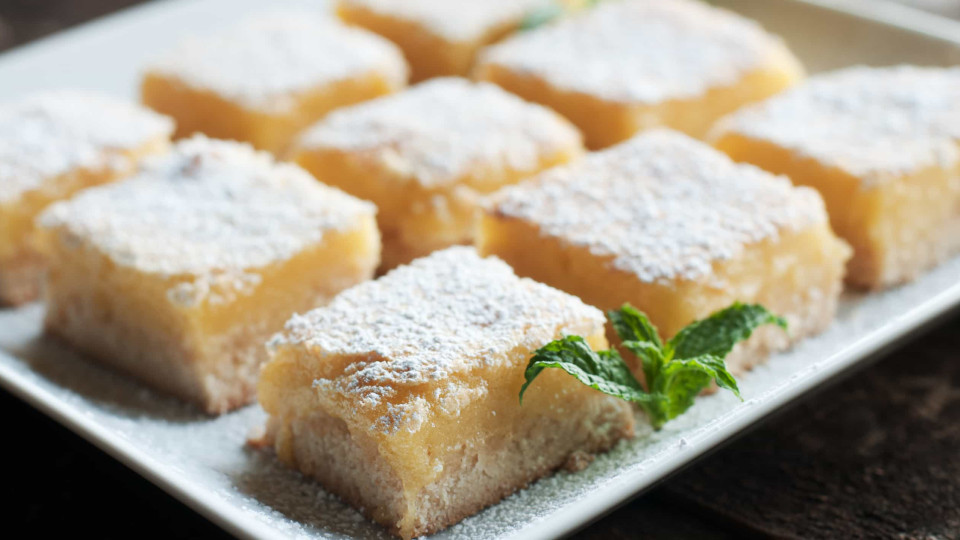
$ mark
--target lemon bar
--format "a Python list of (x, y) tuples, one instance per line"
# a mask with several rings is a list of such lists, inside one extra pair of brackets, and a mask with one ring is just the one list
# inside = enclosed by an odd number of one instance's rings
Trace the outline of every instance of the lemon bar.
[(472, 248), (460, 246), (443, 250), (341, 293), (328, 306), (292, 318), (268, 346), (272, 358), (263, 370), (258, 398), (270, 417), (267, 435), (281, 461), (307, 474), (398, 536), (409, 538), (436, 532), (495, 502), (563, 465), (583, 465), (588, 455), (607, 449), (621, 438), (633, 436), (634, 420), (628, 403), (590, 389), (563, 373), (544, 373), (518, 403), (527, 364), (534, 350), (563, 335), (578, 334), (596, 348), (606, 346), (603, 313), (571, 296), (531, 280), (518, 278), (501, 260), (479, 257)]
[(848, 282), (860, 287), (881, 288), (908, 281), (960, 251), (960, 68), (927, 68), (903, 66), (888, 68), (858, 67), (819, 76), (782, 95), (744, 110), (720, 122), (714, 134), (714, 144), (735, 159), (790, 177), (795, 183), (816, 188), (824, 198), (834, 230), (855, 249), (848, 268)]
[(473, 241), (474, 219), (480, 197), (500, 187), (579, 156), (583, 151), (579, 132), (568, 122), (542, 106), (527, 103), (489, 83), (474, 83), (460, 78), (441, 78), (423, 83), (403, 92), (335, 112), (307, 131), (295, 146), (294, 159), (323, 182), (375, 203), (379, 207), (378, 220), (384, 236), (383, 268), (388, 269), (441, 248)]
[(344, 21), (369, 29), (391, 40), (403, 50), (411, 69), (411, 80), (415, 82), (438, 76), (467, 75), (479, 50), (484, 46), (495, 42), (517, 29), (526, 16), (538, 9), (542, 9), (553, 0), (340, 0), (336, 11)]
[(514, 267), (517, 273), (569, 292), (602, 309), (615, 309), (627, 301), (647, 314), (666, 339), (684, 326), (736, 301), (761, 304), (789, 321), (789, 334), (774, 326), (760, 329), (726, 360), (732, 372), (743, 372), (764, 359), (768, 353), (825, 328), (833, 318), (850, 249), (832, 233), (822, 200), (814, 189), (793, 187), (787, 178), (775, 176), (750, 165), (736, 164), (717, 150), (677, 132), (655, 129), (569, 166), (560, 167), (496, 194), (482, 219), (478, 241), (480, 253), (495, 254)]
[(737, 15), (693, 0), (627, 0), (607, 2), (562, 21), (514, 36), (481, 52), (475, 74), (477, 78), (492, 81), (528, 100), (545, 104), (572, 120), (584, 133), (588, 148), (598, 149), (627, 139), (638, 131), (658, 126), (668, 127), (701, 138), (717, 118), (746, 104), (770, 96), (795, 83), (803, 75), (802, 67), (780, 39), (765, 32), (758, 24)]
[(406, 85), (407, 68), (401, 52), (390, 42), (372, 33), (346, 26), (311, 13), (273, 13), (245, 21), (214, 34), (185, 40), (148, 67), (142, 79), (141, 94), (143, 103), (176, 119), (178, 138), (199, 132), (212, 137), (245, 141), (264, 151), (281, 152), (297, 133), (333, 109), (394, 92)]
[(140, 107), (84, 92), (62, 90), (45, 93), (0, 106), (0, 305), (20, 304), (38, 297), (44, 262), (38, 249), (34, 219), (51, 202), (69, 197), (81, 189), (114, 180), (131, 172), (140, 157), (163, 151), (168, 145), (173, 126), (170, 120)]
[(86, 190), (70, 201), (55, 203), (39, 218), (51, 264), (47, 282), (46, 330), (95, 359), (138, 377), (150, 385), (196, 404), (209, 413), (221, 413), (252, 401), (259, 369), (266, 355), (262, 345), (293, 313), (313, 309), (341, 290), (371, 277), (378, 262), (379, 239), (372, 205), (321, 184), (296, 165), (275, 163), (268, 154), (254, 151), (249, 145), (196, 137), (178, 143), (170, 154), (145, 162), (140, 172), (127, 180)]

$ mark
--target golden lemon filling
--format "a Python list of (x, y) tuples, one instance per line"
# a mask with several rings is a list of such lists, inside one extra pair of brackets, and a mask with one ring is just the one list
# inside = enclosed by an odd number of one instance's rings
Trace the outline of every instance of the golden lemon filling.
[(576, 129), (550, 110), (523, 101), (488, 83), (474, 83), (458, 78), (443, 78), (421, 84), (404, 92), (338, 111), (313, 126), (300, 138), (293, 151), (293, 159), (323, 182), (375, 203), (384, 240), (383, 269), (391, 268), (449, 245), (473, 243), (475, 216), (482, 196), (545, 169), (577, 158), (584, 152)]
[(141, 96), (145, 105), (177, 119), (177, 137), (200, 133), (219, 138), (246, 141), (258, 148), (276, 153), (284, 151), (296, 134), (334, 109), (397, 91), (406, 85), (407, 68), (401, 53), (393, 44), (369, 32), (344, 26), (315, 15), (291, 13), (269, 15), (245, 21), (221, 33), (185, 41), (149, 66), (141, 83)]
[(639, 131), (661, 126), (675, 129), (702, 138), (716, 119), (742, 106), (777, 93), (803, 77), (803, 68), (782, 42), (748, 19), (698, 2), (683, 0), (629, 0), (605, 3), (559, 22), (517, 35), (482, 51), (473, 76), (495, 83), (524, 98), (553, 108), (576, 124), (584, 134), (587, 146), (593, 150), (621, 142)]
[(719, 123), (713, 135), (714, 145), (737, 161), (748, 162), (775, 173), (788, 175), (795, 184), (816, 188), (824, 198), (834, 230), (855, 249), (848, 268), (847, 282), (861, 287), (880, 288), (908, 281), (960, 250), (960, 116), (955, 105), (960, 99), (960, 69), (902, 67), (888, 68), (854, 68), (816, 77), (786, 94), (733, 115)]
[(130, 174), (142, 156), (163, 152), (167, 147), (173, 127), (168, 119), (136, 106), (88, 93), (72, 91), (42, 93), (26, 99), (0, 106), (0, 304), (20, 304), (38, 297), (44, 262), (38, 248), (34, 220), (43, 209), (53, 202), (68, 198), (82, 189), (115, 180)]
[(833, 318), (849, 248), (832, 234), (820, 197), (812, 190), (792, 187), (789, 181), (748, 166), (737, 165), (718, 152), (679, 133), (656, 130), (590, 156), (580, 162), (548, 171), (533, 179), (497, 193), (482, 218), (477, 243), (480, 253), (500, 256), (521, 274), (564, 290), (603, 310), (618, 308), (627, 301), (647, 314), (666, 339), (691, 322), (737, 301), (761, 304), (790, 321), (789, 335), (775, 327), (764, 327), (727, 360), (731, 370), (739, 373), (764, 359), (769, 351), (783, 349), (791, 342), (824, 329)]
[(406, 0), (399, 2), (388, 0), (340, 0), (337, 5), (337, 14), (346, 22), (368, 29), (389, 39), (401, 48), (411, 68), (411, 83), (439, 76), (467, 76), (479, 49), (501, 39), (518, 28), (527, 15), (549, 4), (552, 0)]
[(148, 384), (193, 402), (210, 413), (221, 413), (252, 401), (263, 352), (263, 343), (293, 313), (314, 308), (345, 288), (369, 278), (379, 262), (379, 238), (372, 205), (320, 184), (297, 166), (281, 164), (243, 144), (209, 140), (201, 137), (178, 143), (171, 155), (148, 163), (138, 175), (126, 181), (84, 192), (72, 201), (53, 205), (42, 217), (52, 266), (47, 282), (46, 329), (102, 362), (141, 378)]
[(545, 343), (567, 334), (584, 335), (594, 347), (606, 347), (603, 314), (573, 297), (532, 281), (518, 278), (501, 260), (480, 258), (472, 248), (454, 246), (397, 269), (380, 278), (345, 291), (325, 307), (291, 319), (269, 346), (272, 355), (261, 376), (259, 400), (270, 416), (269, 437), (282, 461), (303, 471), (401, 537), (408, 538), (437, 531), (490, 504), (583, 453), (597, 452), (632, 434), (634, 420), (629, 405), (584, 386), (565, 374), (547, 372), (518, 407), (517, 397), (531, 353)]

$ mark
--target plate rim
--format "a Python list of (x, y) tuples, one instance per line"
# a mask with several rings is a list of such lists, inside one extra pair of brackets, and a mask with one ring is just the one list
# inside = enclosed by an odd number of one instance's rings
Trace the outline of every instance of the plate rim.
[[(148, 481), (229, 533), (240, 538), (260, 539), (265, 538), (288, 538), (275, 529), (239, 511), (231, 504), (220, 501), (179, 473), (168, 468), (113, 431), (99, 424), (72, 407), (67, 401), (51, 393), (4, 363), (0, 363), (0, 386), (138, 474)], [(0, 357), (17, 361), (16, 357), (0, 348)]]

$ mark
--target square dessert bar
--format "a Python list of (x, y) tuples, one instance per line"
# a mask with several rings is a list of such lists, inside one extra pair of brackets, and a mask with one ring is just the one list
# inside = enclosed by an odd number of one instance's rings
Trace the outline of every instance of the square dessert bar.
[(492, 81), (528, 100), (548, 105), (574, 122), (584, 132), (587, 146), (594, 149), (616, 144), (639, 131), (660, 125), (701, 138), (717, 118), (746, 104), (777, 93), (802, 77), (802, 67), (779, 38), (772, 36), (750, 20), (695, 0), (625, 0), (603, 2), (597, 7), (554, 24), (519, 34), (481, 52), (475, 74), (477, 78)]
[(579, 132), (553, 111), (524, 101), (489, 83), (475, 83), (459, 78), (442, 78), (418, 85), (405, 92), (336, 111), (303, 134), (292, 154), (295, 160), (322, 181), (378, 205), (378, 221), (384, 236), (383, 268), (387, 269), (452, 244), (472, 243), (476, 210), (481, 196), (543, 170), (579, 156), (583, 151)]
[(833, 318), (850, 249), (832, 233), (822, 200), (814, 189), (793, 187), (789, 181), (748, 165), (739, 165), (711, 147), (676, 132), (656, 129), (569, 166), (559, 167), (496, 194), (481, 222), (478, 244), (481, 253), (498, 255), (521, 274), (576, 295), (600, 309), (615, 309), (627, 301), (647, 314), (666, 339), (688, 324), (736, 301), (761, 304), (789, 321), (789, 333), (772, 326), (760, 329), (726, 360), (732, 372), (742, 372), (765, 358), (769, 351), (785, 348), (793, 341), (824, 329)]
[(111, 181), (129, 174), (141, 156), (164, 151), (174, 127), (170, 120), (138, 106), (83, 92), (71, 91), (56, 91), (38, 94), (26, 99), (0, 106), (0, 305), (20, 304), (35, 299), (39, 292), (44, 261), (38, 249), (34, 220), (41, 210), (54, 201), (68, 198), (81, 189)]
[(142, 103), (176, 119), (179, 138), (198, 132), (215, 137), (249, 142), (258, 148), (276, 153), (282, 151), (297, 133), (333, 109), (396, 91), (406, 85), (407, 68), (401, 52), (390, 42), (372, 33), (346, 26), (313, 13), (273, 13), (243, 22), (213, 34), (186, 40), (148, 67), (141, 84)]
[(270, 343), (271, 359), (262, 372), (259, 400), (270, 416), (267, 437), (283, 462), (319, 480), (324, 486), (403, 539), (433, 533), (463, 519), (561, 466), (582, 466), (589, 454), (609, 448), (621, 438), (633, 435), (634, 418), (628, 403), (599, 393), (556, 369), (542, 374), (517, 403), (527, 364), (534, 350), (565, 335), (580, 335), (595, 348), (606, 346), (603, 313), (571, 296), (531, 280), (518, 278), (501, 260), (480, 258), (472, 248), (453, 246), (342, 293), (327, 306), (293, 318)]
[(436, 76), (466, 75), (472, 66), (478, 51), (483, 47), (501, 39), (516, 29), (531, 12), (548, 4), (553, 0), (339, 0), (336, 11), (344, 21), (369, 29), (391, 40), (402, 49), (410, 65), (412, 82), (416, 82)]
[(906, 282), (960, 251), (960, 68), (927, 68), (903, 66), (890, 68), (857, 67), (819, 76), (782, 95), (730, 116), (719, 124), (713, 136), (715, 146), (734, 158), (792, 178), (794, 183), (816, 188), (824, 198), (833, 228), (855, 249), (848, 267), (847, 282), (861, 287), (880, 288)]
[(72, 200), (54, 204), (39, 218), (51, 264), (47, 282), (46, 329), (93, 358), (133, 375), (155, 387), (195, 403), (209, 413), (221, 413), (252, 401), (261, 363), (267, 357), (262, 345), (294, 312), (311, 310), (343, 289), (371, 277), (379, 259), (379, 238), (372, 205), (321, 184), (296, 165), (275, 163), (270, 156), (241, 143), (215, 141), (199, 136), (177, 144), (169, 155), (146, 161), (140, 173), (128, 180), (84, 191)]

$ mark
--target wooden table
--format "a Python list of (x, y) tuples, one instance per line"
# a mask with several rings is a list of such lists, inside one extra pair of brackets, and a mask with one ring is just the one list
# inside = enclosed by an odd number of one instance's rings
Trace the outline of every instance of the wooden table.
[[(960, 538), (960, 316), (946, 319), (940, 328), (907, 344), (878, 363), (789, 408), (770, 421), (575, 535), (584, 539), (649, 538), (677, 539), (804, 538), (866, 538), (943, 539)], [(0, 391), (0, 409), (5, 419), (11, 419), (0, 455), (5, 471), (2, 490), (8, 500), (2, 511), (5, 531), (29, 531), (31, 536), (89, 532), (101, 537), (226, 537), (223, 532), (89, 444), (10, 395)], [(0, 0), (0, 51), (137, 2), (133, 0)], [(926, 0), (960, 12), (960, 1)]]

